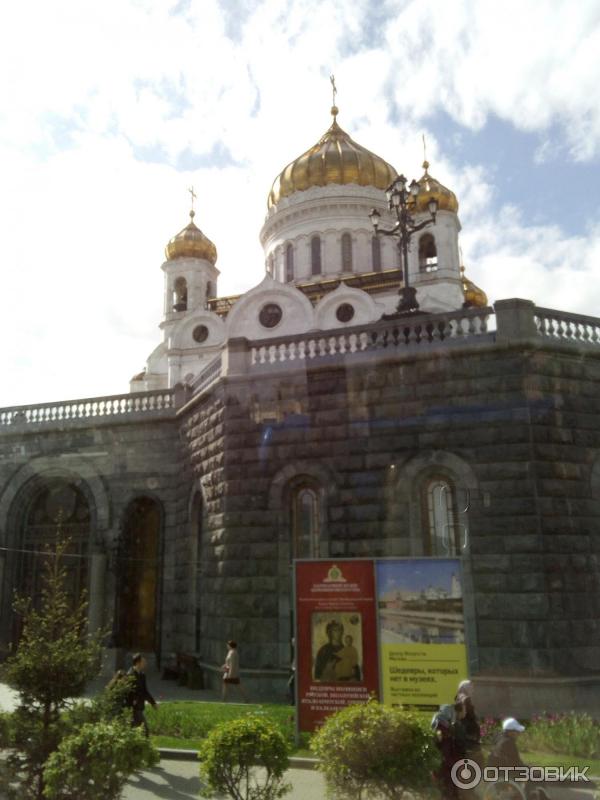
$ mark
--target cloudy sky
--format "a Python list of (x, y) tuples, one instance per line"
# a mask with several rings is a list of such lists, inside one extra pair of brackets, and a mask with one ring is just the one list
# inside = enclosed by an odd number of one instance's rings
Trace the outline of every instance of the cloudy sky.
[(330, 124), (330, 73), (336, 73), (340, 124), (360, 143), (379, 154), (410, 177), (419, 177), (422, 158), (421, 133), (426, 133), (431, 172), (459, 195), (466, 273), (486, 290), (491, 301), (520, 295), (543, 305), (600, 316), (600, 4), (595, 0), (454, 0), (444, 3), (434, 0), (185, 0), (34, 0), (0, 6), (0, 215), (2, 287), (0, 313), (0, 406), (124, 392), (162, 336), (157, 326), (162, 313), (164, 244), (187, 223), (190, 184), (198, 194), (196, 221), (219, 248), (220, 295), (242, 292), (259, 282), (265, 269), (258, 236), (272, 179), (286, 163), (313, 144)]

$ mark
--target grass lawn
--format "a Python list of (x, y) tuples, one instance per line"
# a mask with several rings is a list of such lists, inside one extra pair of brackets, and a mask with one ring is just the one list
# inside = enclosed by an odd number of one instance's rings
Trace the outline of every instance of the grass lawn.
[[(147, 719), (151, 734), (161, 746), (184, 746), (171, 743), (177, 741), (190, 742), (189, 748), (195, 748), (208, 732), (220, 723), (253, 714), (261, 715), (273, 721), (277, 725), (288, 740), (294, 740), (294, 710), (292, 706), (269, 704), (243, 704), (189, 701), (161, 703), (156, 711), (151, 706), (147, 711)], [(171, 742), (167, 745), (166, 738)]]
[[(147, 718), (153, 742), (157, 747), (198, 750), (201, 742), (208, 732), (220, 723), (245, 716), (251, 713), (262, 715), (274, 721), (292, 746), (293, 754), (300, 757), (312, 757), (308, 747), (308, 735), (302, 734), (301, 746), (297, 748), (294, 741), (294, 706), (275, 704), (244, 704), (189, 701), (162, 703), (156, 711), (150, 707), (147, 711)], [(566, 755), (547, 752), (532, 751), (521, 754), (525, 763), (538, 766), (589, 767), (588, 775), (600, 776), (600, 760), (579, 758)]]

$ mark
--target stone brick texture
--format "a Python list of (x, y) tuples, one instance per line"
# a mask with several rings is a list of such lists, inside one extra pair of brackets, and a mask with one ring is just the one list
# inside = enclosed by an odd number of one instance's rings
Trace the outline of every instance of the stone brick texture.
[[(145, 422), (79, 422), (39, 431), (3, 431), (0, 436), (0, 492), (6, 491), (22, 467), (46, 456), (68, 469), (70, 453), (91, 461), (105, 486), (110, 506), (109, 530), (97, 532), (100, 543), (118, 535), (125, 509), (133, 497), (147, 495), (157, 498), (163, 507), (163, 557), (159, 640), (162, 654), (182, 650), (200, 653), (205, 664), (222, 664), (226, 638), (239, 641), (243, 667), (265, 674), (284, 670), (289, 663), (291, 573), (288, 509), (281, 476), (302, 475), (310, 464), (329, 477), (324, 496), (321, 556), (342, 558), (420, 555), (424, 553), (417, 475), (408, 486), (402, 478), (405, 465), (423, 453), (451, 453), (468, 465), (476, 481), (469, 494), (467, 558), (472, 576), (474, 616), (469, 636), (472, 671), (479, 676), (558, 677), (598, 675), (600, 666), (600, 497), (590, 478), (600, 452), (600, 359), (594, 355), (543, 346), (458, 348), (421, 357), (377, 351), (367, 363), (335, 358), (294, 366), (283, 364), (223, 379), (174, 418)], [(106, 591), (107, 621), (113, 612), (116, 587), (108, 572)], [(17, 530), (5, 530), (4, 541), (16, 541)], [(6, 525), (19, 526), (14, 509)]]

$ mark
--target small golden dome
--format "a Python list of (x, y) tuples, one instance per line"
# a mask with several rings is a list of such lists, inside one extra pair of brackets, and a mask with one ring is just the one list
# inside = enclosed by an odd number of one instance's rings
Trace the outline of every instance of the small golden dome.
[(274, 181), (268, 197), (269, 210), (282, 199), (298, 191), (303, 191), (315, 186), (323, 186), (331, 184), (357, 184), (363, 186), (371, 186), (385, 190), (397, 176), (395, 169), (381, 158), (355, 142), (337, 123), (338, 108), (334, 105), (331, 110), (334, 119), (332, 124), (317, 144), (287, 165)]
[(412, 213), (428, 212), (428, 203), (432, 196), (438, 201), (438, 210), (444, 210), (456, 213), (458, 209), (458, 201), (455, 194), (452, 191), (445, 187), (428, 173), (429, 162), (425, 160), (422, 165), (425, 171), (421, 179), (417, 182), (420, 188), (417, 197), (409, 200), (410, 209)]
[(461, 280), (463, 292), (465, 299), (465, 307), (473, 307), (480, 308), (487, 307), (488, 303), (488, 299), (485, 292), (466, 277), (464, 265), (461, 268)]
[(202, 232), (195, 224), (193, 220), (195, 213), (192, 209), (190, 212), (190, 223), (169, 241), (165, 249), (166, 260), (173, 260), (179, 258), (194, 258), (205, 259), (214, 265), (217, 259), (217, 251), (215, 246)]

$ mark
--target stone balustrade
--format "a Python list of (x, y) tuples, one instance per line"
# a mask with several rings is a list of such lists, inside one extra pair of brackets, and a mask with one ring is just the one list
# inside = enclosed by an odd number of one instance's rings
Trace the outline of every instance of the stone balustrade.
[[(253, 343), (249, 343), (251, 368), (259, 365), (312, 360), (333, 356), (346, 355), (384, 349), (424, 349), (433, 345), (446, 344), (484, 337), (488, 334), (488, 318), (494, 313), (492, 308), (462, 310), (452, 313), (429, 315), (418, 315), (374, 323), (367, 326), (347, 328), (341, 331), (299, 335)], [(490, 333), (488, 339), (493, 340)]]
[(538, 307), (530, 301), (518, 299), (497, 301), (494, 308), (462, 309), (452, 313), (422, 314), (378, 321), (368, 325), (349, 327), (339, 330), (299, 334), (257, 341), (240, 338), (229, 340), (222, 353), (215, 357), (200, 373), (190, 387), (162, 390), (6, 408), (0, 408), (0, 430), (17, 425), (58, 424), (77, 420), (113, 418), (135, 415), (172, 416), (192, 399), (205, 392), (223, 376), (242, 375), (253, 371), (329, 359), (333, 357), (350, 357), (385, 351), (418, 353), (434, 349), (482, 344), (524, 344), (539, 341), (589, 347), (600, 347), (600, 319)]
[(556, 342), (572, 342), (578, 344), (585, 344), (600, 347), (600, 319), (588, 316), (549, 309), (540, 307), (535, 307), (534, 319), (538, 334), (543, 337), (548, 338)]
[(65, 422), (76, 420), (123, 416), (137, 414), (151, 414), (156, 416), (174, 409), (174, 394), (172, 390), (157, 390), (147, 392), (118, 395), (5, 408), (0, 408), (0, 427)]
[(220, 354), (204, 368), (191, 385), (192, 394), (196, 395), (204, 391), (217, 380), (221, 377), (223, 361), (221, 354)]

